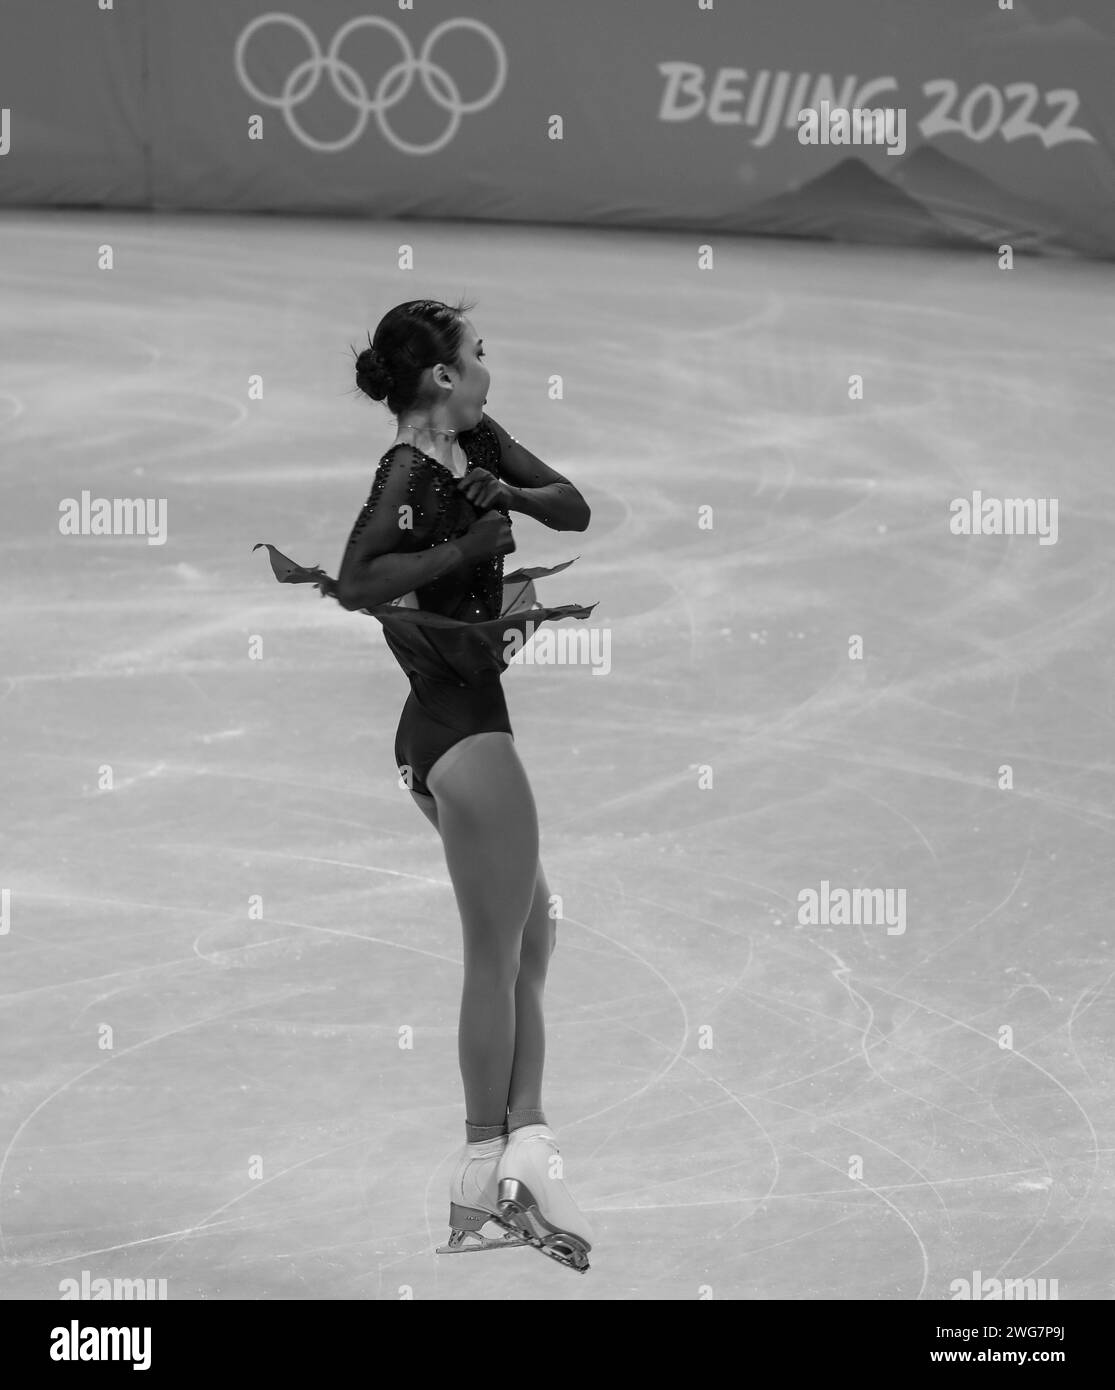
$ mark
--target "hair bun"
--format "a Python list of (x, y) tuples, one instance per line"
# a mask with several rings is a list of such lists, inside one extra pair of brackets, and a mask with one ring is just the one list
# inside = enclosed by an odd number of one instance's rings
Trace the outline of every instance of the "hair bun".
[(387, 395), (393, 384), (393, 379), (380, 353), (370, 347), (360, 352), (356, 360), (356, 378), (358, 387), (374, 400), (380, 401)]

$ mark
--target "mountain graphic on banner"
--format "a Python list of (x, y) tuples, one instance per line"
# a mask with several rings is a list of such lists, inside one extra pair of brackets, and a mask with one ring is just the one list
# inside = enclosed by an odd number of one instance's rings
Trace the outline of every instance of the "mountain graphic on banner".
[(1015, 249), (1069, 254), (1075, 249), (1097, 249), (1081, 243), (1093, 240), (1085, 229), (1069, 225), (1056, 209), (1003, 188), (994, 180), (929, 144), (923, 144), (897, 163), (892, 182), (933, 213), (938, 220), (987, 247), (1008, 243)]
[(1016, 250), (1068, 255), (1078, 251), (1105, 257), (1107, 241), (1089, 227), (1066, 219), (1056, 208), (1008, 190), (989, 177), (926, 143), (897, 162), (889, 178), (877, 173), (860, 158), (849, 157), (802, 185), (746, 208), (744, 230), (752, 233), (886, 244), (898, 244), (987, 249), (1008, 243)]
[(978, 246), (980, 241), (938, 219), (922, 202), (874, 172), (862, 159), (849, 157), (799, 187), (777, 195), (746, 209), (745, 230), (756, 233), (875, 243), (925, 245), (957, 248)]

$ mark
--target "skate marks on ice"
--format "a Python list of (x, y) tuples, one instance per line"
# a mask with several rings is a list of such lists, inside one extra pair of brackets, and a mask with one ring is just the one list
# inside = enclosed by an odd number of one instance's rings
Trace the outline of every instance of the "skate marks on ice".
[[(1110, 1295), (1097, 1255), (1112, 1177), (1109, 887), (1096, 867), (1109, 862), (1112, 590), (1105, 536), (1115, 502), (1106, 464), (1099, 326), (1111, 293), (1088, 269), (1034, 265), (1009, 296), (966, 259), (738, 241), (720, 251), (728, 272), (658, 297), (647, 366), (610, 350), (558, 419), (534, 424), (591, 500), (594, 526), (577, 543), (614, 640), (610, 676), (538, 666), (506, 680), (517, 741), (537, 794), (551, 886), (566, 899), (548, 995), (547, 1106), (577, 1199), (598, 1228), (590, 1275), (582, 1281), (524, 1249), (444, 1267), (445, 1175), (461, 1129), (454, 1048), (460, 948), (449, 884), (430, 829), (391, 785), (390, 740), (402, 694), (370, 623), (263, 587), (247, 559), (262, 510), (320, 562), (338, 555), (376, 453), (366, 420), (338, 437), (339, 379), (326, 362), (368, 247), (337, 228), (144, 220), (144, 295), (77, 308), (79, 333), (97, 332), (99, 363), (67, 374), (83, 426), (80, 448), (50, 409), (60, 350), (36, 298), (4, 389), (13, 529), (0, 552), (20, 626), (3, 689), (13, 795), (26, 810), (10, 834), (16, 907), (0, 1001), (17, 1042), (0, 1100), (0, 1223), (5, 1291), (48, 1297), (73, 1272), (174, 1279), (174, 1297), (395, 1297), (694, 1298), (938, 1298), (975, 1267), (1002, 1277), (1060, 1277), (1062, 1298)], [(549, 306), (555, 341), (609, 343), (635, 289), (582, 240), (558, 232), (428, 227), (426, 234), (530, 284), (544, 266), (582, 292)], [(76, 539), (41, 563), (45, 503), (81, 490), (169, 497), (167, 547)], [(947, 499), (973, 492), (1061, 496), (1061, 542), (948, 536)], [(795, 925), (797, 893), (822, 879), (908, 888), (908, 932)], [(244, 409), (209, 347), (256, 360), (261, 339), (273, 354), (259, 369), (300, 385)], [(240, 276), (244, 258), (312, 256), (321, 237), (332, 247), (311, 294)], [(546, 354), (495, 296), (495, 324), (506, 347), (508, 411)], [(195, 353), (150, 332), (188, 294)], [(516, 539), (538, 564), (561, 557), (554, 534), (523, 518)], [(847, 401), (844, 366), (854, 357), (870, 388), (857, 414)], [(632, 239), (640, 283), (668, 249)], [(400, 1068), (395, 1027), (412, 1022), (420, 1044)], [(870, 660), (855, 668), (843, 647), (850, 632), (865, 633)], [(114, 764), (118, 799), (94, 794), (102, 762)], [(705, 501), (717, 514), (711, 535), (685, 521)], [(243, 658), (252, 632), (265, 634), (265, 661)], [(993, 787), (1000, 762), (1016, 767), (1013, 792)], [(715, 768), (715, 791), (694, 791), (699, 765)], [(95, 1051), (102, 1023), (117, 1032), (113, 1054)], [(678, 432), (678, 397), (701, 402)], [(259, 891), (265, 916), (247, 919), (246, 895)]]

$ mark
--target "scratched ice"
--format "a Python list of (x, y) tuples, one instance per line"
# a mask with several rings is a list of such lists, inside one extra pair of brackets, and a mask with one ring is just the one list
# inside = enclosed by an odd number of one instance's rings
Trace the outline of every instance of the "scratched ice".
[[(513, 667), (505, 681), (517, 744), (539, 800), (544, 865), (565, 909), (548, 989), (547, 1114), (562, 1140), (567, 1180), (598, 1229), (593, 1271), (582, 1281), (526, 1250), (448, 1262), (431, 1253), (446, 1234), (448, 1165), (463, 1136), (455, 1039), (461, 952), (455, 906), (435, 833), (395, 785), (391, 740), (406, 688), (374, 622), (274, 582), (255, 540), (332, 567), (392, 431), (386, 415), (350, 393), (348, 347), (367, 327), (353, 302), (384, 308), (411, 293), (376, 271), (397, 234), (383, 226), (73, 214), (62, 220), (10, 213), (0, 230), (11, 331), (0, 338), (5, 672), (2, 687), (10, 929), (0, 937), (0, 1293), (49, 1299), (66, 1277), (168, 1278), (171, 1298), (364, 1297), (678, 1298), (948, 1298), (951, 1282), (972, 1276), (1058, 1279), (1061, 1299), (1111, 1297), (1112, 1121), (1112, 480), (1109, 455), (1111, 277), (1105, 266), (1032, 261), (1006, 285), (982, 257), (725, 240), (715, 275), (679, 277), (668, 237), (569, 237), (554, 229), (423, 225), (428, 256), (474, 285), (492, 373), (490, 412), (584, 489), (593, 526), (574, 538), (516, 519), (522, 563), (580, 562), (545, 585), (547, 600), (592, 602), (612, 633), (612, 669)], [(57, 503), (81, 494), (167, 498), (168, 544), (57, 534)], [(983, 495), (1060, 498), (1060, 539), (949, 535), (950, 499)], [(822, 884), (906, 890), (905, 931), (868, 921), (799, 925), (799, 894)], [(76, 281), (71, 267), (92, 234), (123, 249), (143, 274)], [(544, 283), (556, 292), (528, 310), (506, 287)], [(548, 403), (537, 382), (562, 372), (567, 399)], [(262, 372), (266, 398), (248, 403), (243, 382)]]

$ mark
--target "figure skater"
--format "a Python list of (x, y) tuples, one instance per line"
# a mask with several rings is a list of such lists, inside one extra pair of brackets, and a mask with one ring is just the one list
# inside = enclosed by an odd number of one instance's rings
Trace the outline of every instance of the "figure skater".
[(532, 454), (484, 411), (490, 379), (481, 340), (466, 315), (475, 305), (416, 299), (389, 310), (356, 359), (356, 385), (374, 401), (385, 401), (397, 424), (397, 438), (380, 459), (367, 502), (355, 522), (336, 581), (318, 567), (303, 568), (267, 544), (274, 573), (281, 582), (311, 583), (346, 609), (375, 615), (411, 686), (398, 726), (394, 750), (402, 784), (440, 835), (464, 933), (464, 983), (459, 1017), (458, 1052), (466, 1106), (466, 1140), (451, 1178), (449, 1254), (528, 1244), (571, 1268), (586, 1271), (594, 1233), (561, 1178), (560, 1152), (541, 1105), (545, 1049), (543, 992), (556, 934), (549, 912), (550, 892), (540, 860), (536, 803), (515, 747), (501, 682), (509, 658), (541, 621), (588, 616), (595, 605), (546, 608), (535, 601), (533, 580), (566, 568), (520, 570), (504, 577), (503, 556), (515, 550), (509, 512), (518, 511), (555, 530), (585, 531), (591, 510), (575, 486)]

